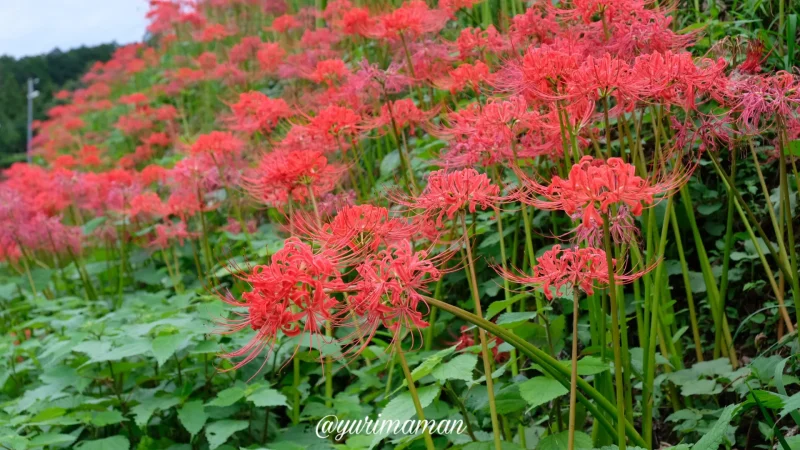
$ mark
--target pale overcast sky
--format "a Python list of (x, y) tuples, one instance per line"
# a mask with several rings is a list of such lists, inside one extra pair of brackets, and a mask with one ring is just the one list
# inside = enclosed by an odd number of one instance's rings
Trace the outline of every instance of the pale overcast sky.
[(90, 46), (115, 41), (120, 45), (143, 40), (146, 26), (145, 14), (148, 8), (148, 0), (0, 0), (0, 55), (10, 55), (16, 57), (36, 55), (46, 53), (56, 48), (66, 50), (84, 45)]

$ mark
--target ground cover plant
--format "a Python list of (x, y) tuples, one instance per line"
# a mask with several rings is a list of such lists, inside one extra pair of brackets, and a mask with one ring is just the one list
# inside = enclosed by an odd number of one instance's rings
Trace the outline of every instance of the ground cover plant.
[[(439, 448), (489, 449), (666, 448), (799, 448), (798, 335), (800, 292), (797, 251), (800, 78), (796, 73), (796, 4), (693, 3), (688, 10), (673, 3), (637, 0), (545, 2), (447, 0), (394, 2), (242, 0), (150, 1), (148, 41), (120, 48), (109, 62), (94, 64), (76, 90), (57, 93), (60, 102), (37, 127), (34, 164), (13, 164), (0, 179), (0, 448), (156, 449)], [(381, 415), (383, 419), (463, 420), (464, 433), (348, 433), (319, 437), (314, 427), (323, 418), (360, 419)]]

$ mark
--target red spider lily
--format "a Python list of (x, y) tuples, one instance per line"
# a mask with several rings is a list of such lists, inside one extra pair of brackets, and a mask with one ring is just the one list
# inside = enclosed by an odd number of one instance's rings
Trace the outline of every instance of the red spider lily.
[(285, 206), (291, 201), (305, 204), (311, 194), (318, 198), (332, 190), (342, 172), (339, 167), (329, 164), (325, 155), (318, 151), (308, 151), (278, 151), (266, 154), (262, 158), (258, 167), (243, 178), (243, 184), (248, 193), (257, 201), (269, 206), (280, 207)]
[(726, 64), (724, 60), (714, 61), (706, 58), (696, 63), (689, 52), (678, 53), (666, 52), (639, 56), (634, 62), (633, 69), (635, 75), (643, 84), (647, 96), (657, 102), (675, 104), (686, 109), (694, 109), (698, 93), (718, 88), (720, 83), (724, 83), (724, 71)]
[(194, 34), (194, 39), (198, 42), (206, 43), (221, 40), (236, 33), (235, 31), (228, 28), (222, 24), (209, 24), (200, 31)]
[[(239, 221), (232, 218), (228, 218), (228, 222), (225, 226), (221, 228), (222, 230), (235, 235), (243, 233), (242, 225)], [(257, 224), (255, 220), (248, 220), (245, 224), (246, 229), (247, 233), (251, 234), (255, 232), (257, 228)]]
[(761, 40), (756, 39), (749, 42), (746, 53), (746, 59), (736, 68), (740, 73), (754, 75), (762, 71), (761, 65), (768, 57), (764, 55), (765, 45)]
[(368, 345), (380, 325), (394, 332), (394, 339), (398, 339), (400, 330), (408, 330), (412, 332), (427, 327), (428, 323), (423, 320), (424, 313), (419, 310), (421, 305), (428, 308), (423, 295), (427, 293), (427, 286), (441, 277), (443, 273), (436, 268), (442, 257), (430, 258), (426, 251), (414, 251), (411, 243), (407, 240), (389, 245), (387, 249), (375, 254), (370, 254), (363, 263), (355, 268), (359, 278), (345, 288), (350, 292), (346, 304), (342, 304), (338, 313), (339, 323), (354, 327), (356, 331), (349, 336), (351, 342), (348, 352), (357, 355)]
[(342, 207), (330, 221), (320, 226), (315, 225), (311, 220), (301, 220), (298, 224), (299, 232), (308, 236), (324, 248), (334, 249), (341, 254), (347, 254), (362, 255), (368, 252), (376, 252), (381, 245), (389, 245), (406, 239), (415, 233), (416, 229), (415, 225), (403, 220), (391, 217), (389, 212), (386, 208), (369, 205), (356, 205)]
[(314, 71), (309, 74), (308, 78), (312, 81), (319, 84), (324, 83), (330, 86), (345, 78), (350, 73), (344, 62), (340, 59), (329, 59), (320, 61), (316, 65)]
[(208, 154), (217, 159), (225, 159), (234, 156), (238, 156), (241, 152), (244, 146), (243, 142), (228, 132), (212, 131), (211, 133), (200, 135), (192, 145), (188, 151), (192, 154)]
[(356, 8), (354, 7), (345, 12), (341, 17), (337, 23), (343, 34), (348, 35), (355, 35), (363, 37), (366, 37), (374, 26), (373, 20), (368, 9), (364, 8)]
[(175, 242), (182, 246), (186, 240), (193, 239), (198, 237), (198, 233), (188, 232), (186, 222), (182, 221), (172, 222), (174, 221), (167, 221), (163, 224), (158, 224), (154, 226), (155, 238), (148, 244), (152, 247), (163, 249), (169, 248)]
[(248, 328), (258, 331), (252, 340), (242, 348), (222, 355), (226, 359), (240, 359), (232, 369), (238, 369), (259, 356), (265, 348), (271, 351), (279, 332), (289, 336), (298, 336), (303, 330), (315, 336), (321, 331), (325, 323), (332, 320), (332, 311), (339, 303), (329, 292), (342, 289), (344, 285), (339, 276), (337, 257), (331, 252), (314, 253), (310, 247), (296, 238), (290, 238), (285, 241), (283, 248), (274, 254), (270, 265), (258, 265), (241, 278), (251, 286), (251, 290), (242, 294), (242, 303), (228, 294), (221, 297), (224, 302), (236, 307), (248, 308), (246, 313), (235, 313), (240, 319), (220, 321), (225, 327), (224, 333), (233, 333)]
[(552, 45), (543, 45), (539, 47), (530, 47), (519, 62), (507, 65), (498, 75), (496, 79), (496, 85), (500, 88), (514, 93), (523, 94), (527, 100), (534, 102), (540, 101), (548, 102), (559, 98), (566, 94), (567, 89), (566, 84), (579, 68), (582, 57), (580, 45), (567, 41), (557, 41)]
[(265, 135), (269, 135), (281, 119), (287, 118), (292, 115), (292, 111), (283, 99), (272, 99), (260, 92), (254, 91), (239, 94), (239, 102), (230, 105), (234, 116), (228, 120), (232, 129), (252, 134), (258, 131)]
[(150, 99), (143, 93), (135, 93), (127, 95), (122, 96), (117, 100), (122, 104), (138, 106), (144, 105), (149, 103)]
[(645, 206), (653, 205), (657, 197), (671, 195), (687, 178), (689, 171), (675, 171), (671, 177), (652, 183), (636, 175), (634, 166), (626, 163), (621, 159), (613, 157), (606, 160), (599, 160), (589, 156), (585, 156), (572, 167), (567, 179), (554, 176), (549, 186), (542, 185), (519, 172), (523, 183), (516, 196), (520, 201), (537, 208), (549, 210), (562, 210), (571, 216), (582, 218), (582, 226), (591, 229), (602, 226), (603, 220), (601, 214), (609, 214), (611, 205), (620, 207), (619, 211), (623, 211), (622, 206), (634, 216), (640, 216)]
[(391, 127), (398, 132), (408, 126), (425, 125), (437, 114), (438, 109), (431, 111), (424, 111), (418, 108), (411, 99), (406, 98), (398, 100), (386, 102), (382, 107), (378, 116), (366, 121), (362, 127), (367, 130), (385, 127)]
[[(541, 152), (519, 141), (519, 135), (527, 129), (545, 130), (545, 126), (536, 114), (529, 112), (527, 104), (521, 96), (516, 96), (506, 100), (491, 99), (484, 107), (474, 102), (464, 109), (451, 112), (447, 117), (450, 126), (434, 132), (438, 136), (451, 141), (449, 148), (442, 156), (442, 161), (446, 167), (469, 167), (477, 165), (489, 166), (499, 162), (510, 163), (519, 158), (528, 158), (537, 156)], [(560, 129), (553, 130), (556, 134), (560, 134)]]
[(491, 81), (491, 74), (487, 65), (480, 61), (476, 61), (475, 64), (470, 64), (464, 63), (449, 72), (449, 78), (437, 81), (435, 84), (440, 88), (450, 90), (452, 94), (462, 91), (468, 87), (473, 89), (475, 92), (480, 93), (480, 84)]
[(640, 80), (634, 74), (631, 67), (625, 62), (606, 53), (600, 58), (588, 57), (575, 72), (569, 74), (567, 84), (568, 94), (574, 98), (589, 98), (593, 100), (612, 96), (616, 97), (618, 102), (629, 102), (637, 100), (645, 88)]
[(400, 7), (378, 18), (378, 21), (369, 36), (381, 39), (397, 40), (401, 38), (408, 39), (415, 39), (420, 35), (437, 32), (443, 28), (449, 17), (449, 13), (441, 10), (431, 10), (423, 0), (413, 0), (404, 4)]
[[(541, 286), (546, 297), (551, 300), (557, 295), (565, 295), (564, 288), (580, 289), (588, 295), (592, 295), (595, 287), (606, 287), (609, 282), (608, 265), (605, 251), (594, 247), (561, 249), (561, 245), (555, 245), (538, 259), (532, 276), (496, 267), (501, 276), (514, 283)], [(632, 282), (643, 275), (645, 271), (621, 275), (618, 271), (614, 273), (615, 282), (619, 284)], [(613, 260), (615, 267), (618, 261)]]
[(741, 129), (755, 132), (774, 120), (787, 120), (795, 116), (800, 103), (800, 77), (790, 73), (781, 71), (772, 76), (749, 77), (733, 84), (735, 102), (733, 109), (739, 113), (738, 123)]
[(326, 28), (314, 30), (307, 30), (304, 32), (300, 42), (303, 47), (310, 49), (329, 50), (341, 39), (340, 35)]
[(276, 17), (269, 28), (273, 31), (280, 33), (285, 33), (290, 30), (301, 26), (300, 22), (292, 15), (281, 15), (283, 16)]
[(155, 216), (162, 216), (168, 213), (167, 207), (163, 203), (160, 197), (154, 192), (143, 192), (131, 198), (130, 203), (130, 208), (128, 212), (130, 218), (142, 217), (145, 219), (150, 219)]
[[(463, 350), (478, 345), (475, 341), (475, 333), (470, 330), (474, 328), (468, 325), (465, 325), (460, 328), (460, 334), (457, 336), (453, 336), (455, 340), (447, 343), (447, 345), (456, 345), (456, 351)], [(499, 345), (504, 344), (503, 340), (493, 336), (491, 336), (488, 344), (492, 345), (491, 350), (494, 360), (499, 363), (505, 362), (510, 356), (507, 351), (503, 352), (499, 351)]]
[(232, 47), (231, 48), (229, 54), (229, 62), (236, 64), (241, 64), (254, 58), (262, 45), (261, 39), (257, 36), (248, 36), (242, 38), (240, 42)]
[(493, 54), (501, 54), (509, 48), (506, 38), (499, 34), (494, 26), (490, 25), (485, 31), (479, 28), (466, 28), (462, 29), (455, 43), (461, 59), (466, 59), (479, 56), (485, 58), (487, 50)]
[(262, 71), (271, 74), (276, 72), (279, 66), (283, 61), (286, 55), (286, 51), (278, 44), (274, 43), (263, 43), (257, 51), (256, 56)]
[(319, 111), (316, 116), (312, 118), (308, 127), (315, 130), (320, 133), (327, 134), (336, 137), (351, 137), (355, 136), (359, 133), (358, 124), (362, 118), (352, 110), (348, 108), (334, 105), (331, 105)]
[(421, 209), (426, 217), (435, 219), (437, 227), (441, 227), (445, 217), (452, 220), (457, 213), (468, 211), (474, 213), (478, 207), (485, 209), (495, 207), (501, 200), (499, 187), (493, 184), (487, 176), (472, 169), (461, 169), (463, 170), (449, 172), (445, 170), (431, 172), (428, 176), (428, 183), (423, 192), (415, 197), (406, 197), (396, 196), (395, 200), (400, 204), (410, 208)]

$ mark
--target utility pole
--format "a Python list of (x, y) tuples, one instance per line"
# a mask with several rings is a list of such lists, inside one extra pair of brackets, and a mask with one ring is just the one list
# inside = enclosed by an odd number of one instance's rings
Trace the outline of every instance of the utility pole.
[(39, 82), (39, 78), (29, 78), (27, 81), (27, 132), (26, 151), (27, 161), (30, 165), (32, 161), (31, 144), (33, 135), (32, 131), (33, 113), (33, 101), (40, 93), (34, 89), (34, 85)]

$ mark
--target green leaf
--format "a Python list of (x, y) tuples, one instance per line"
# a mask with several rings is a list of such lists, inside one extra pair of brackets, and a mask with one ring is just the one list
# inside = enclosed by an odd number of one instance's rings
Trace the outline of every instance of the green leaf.
[(490, 304), (487, 309), (484, 318), (488, 320), (492, 319), (494, 316), (507, 309), (507, 307), (512, 305), (523, 298), (530, 297), (528, 296), (532, 295), (526, 292), (519, 294), (513, 296), (507, 300), (496, 301)]
[(145, 427), (154, 413), (158, 410), (165, 410), (177, 405), (181, 401), (176, 397), (152, 397), (135, 406), (131, 410), (135, 416), (135, 423), (140, 427)]
[[(536, 448), (538, 450), (563, 450), (568, 448), (568, 443), (569, 431), (564, 431), (559, 433), (546, 436), (538, 444)], [(585, 433), (576, 430), (575, 435), (574, 449), (592, 449), (592, 440), (590, 436)]]
[(76, 437), (68, 434), (52, 433), (46, 433), (37, 436), (30, 440), (30, 447), (61, 446), (69, 444), (75, 441)]
[[(410, 419), (415, 416), (416, 410), (410, 394), (406, 391), (394, 398), (386, 405), (381, 413), (381, 420), (388, 421), (396, 420), (402, 422)], [(427, 385), (418, 389), (418, 396), (422, 409), (431, 404), (439, 395), (440, 391), (438, 385)], [(371, 447), (375, 446), (391, 432), (390, 430), (384, 432), (374, 434)]]
[(192, 438), (203, 428), (208, 418), (201, 400), (195, 400), (185, 403), (178, 411), (178, 419), (187, 431), (191, 434)]
[(253, 402), (255, 406), (260, 407), (283, 406), (288, 406), (286, 402), (286, 397), (276, 390), (266, 386), (248, 395), (246, 400)]
[(556, 380), (543, 376), (538, 376), (524, 382), (519, 385), (520, 395), (527, 401), (531, 409), (547, 403), (563, 395), (567, 394), (569, 390)]
[(725, 408), (717, 421), (692, 448), (692, 450), (717, 450), (722, 443), (727, 431), (728, 426), (740, 405), (736, 404), (734, 405), (730, 405)]
[(705, 215), (709, 215), (721, 209), (723, 203), (719, 202), (709, 204), (705, 204), (698, 206), (697, 210), (700, 214)]
[(101, 427), (122, 422), (126, 419), (124, 417), (119, 410), (112, 410), (110, 411), (106, 411), (94, 412), (90, 420), (91, 424), (97, 427)]
[(127, 438), (123, 436), (115, 436), (113, 437), (90, 441), (84, 441), (76, 448), (79, 450), (129, 450), (130, 444)]
[(177, 350), (186, 339), (185, 335), (179, 334), (173, 334), (171, 335), (162, 335), (155, 338), (151, 344), (151, 351), (155, 356), (159, 366), (163, 366), (166, 362)]
[(780, 413), (781, 418), (794, 412), (800, 410), (800, 391), (785, 400), (783, 408)]
[(381, 162), (380, 167), (380, 173), (382, 178), (392, 178), (397, 170), (400, 166), (400, 153), (396, 150), (394, 150), (385, 156)]
[(208, 406), (224, 407), (231, 406), (244, 397), (246, 393), (244, 389), (237, 386), (235, 386), (219, 392), (216, 398), (206, 404)]
[(448, 380), (461, 380), (469, 382), (473, 380), (473, 371), (477, 362), (477, 355), (473, 354), (460, 354), (444, 364), (437, 367), (432, 371), (432, 376), (440, 382)]
[(226, 442), (236, 432), (246, 429), (249, 425), (248, 421), (240, 420), (222, 420), (210, 424), (206, 427), (205, 434), (209, 444), (209, 448), (213, 450), (219, 447)]
[(528, 312), (507, 312), (500, 315), (496, 321), (496, 325), (503, 325), (507, 328), (520, 325), (536, 317), (538, 312), (533, 311)]
[(150, 343), (145, 340), (136, 340), (111, 350), (103, 354), (97, 355), (93, 355), (90, 362), (95, 362), (118, 361), (127, 358), (144, 354), (150, 351)]
[(29, 440), (24, 437), (15, 434), (0, 434), (0, 445), (8, 448), (14, 450), (25, 450), (28, 448)]
[(722, 388), (720, 385), (719, 388), (714, 380), (696, 380), (682, 385), (681, 390), (681, 395), (685, 396), (698, 395), (712, 395), (721, 392)]
[(415, 382), (416, 381), (430, 374), (436, 366), (440, 364), (444, 358), (455, 352), (456, 346), (452, 346), (438, 352), (432, 356), (427, 358), (411, 372), (412, 378)]

